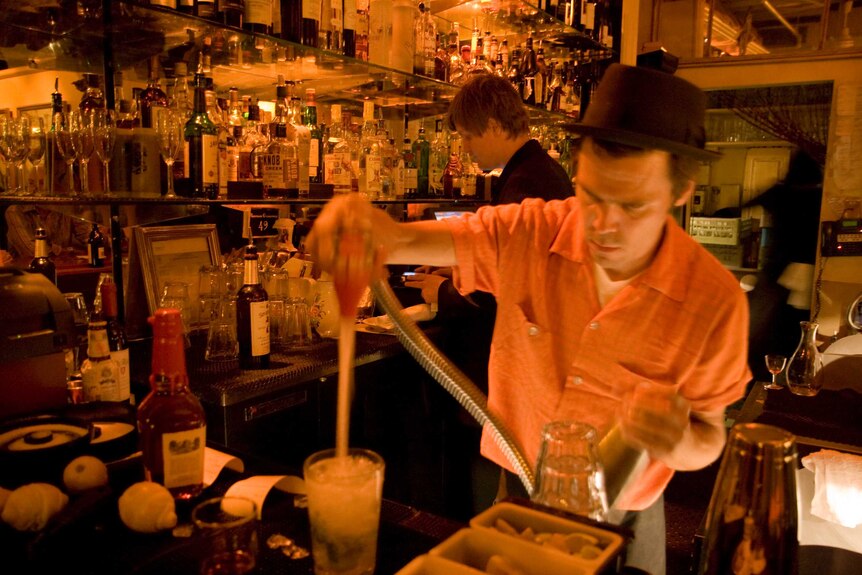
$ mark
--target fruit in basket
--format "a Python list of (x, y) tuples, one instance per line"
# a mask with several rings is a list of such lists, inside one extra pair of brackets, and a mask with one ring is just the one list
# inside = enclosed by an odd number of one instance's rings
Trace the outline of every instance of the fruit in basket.
[(99, 459), (90, 455), (85, 455), (76, 458), (69, 463), (64, 470), (63, 477), (63, 482), (70, 493), (80, 493), (88, 489), (104, 486), (108, 484), (108, 473), (106, 465)]
[(31, 483), (19, 487), (10, 493), (3, 507), (2, 520), (17, 530), (22, 531), (38, 531), (44, 528), (50, 519), (64, 508), (68, 502), (68, 496), (55, 486), (45, 483)]
[(174, 498), (164, 486), (153, 482), (143, 481), (131, 485), (121, 496), (118, 501), (120, 518), (126, 526), (135, 531), (143, 533), (153, 533), (176, 526), (177, 518)]

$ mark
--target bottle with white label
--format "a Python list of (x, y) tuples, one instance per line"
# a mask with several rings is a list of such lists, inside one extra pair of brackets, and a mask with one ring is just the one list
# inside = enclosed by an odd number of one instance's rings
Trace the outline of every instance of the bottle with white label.
[(150, 377), (151, 391), (140, 404), (137, 413), (137, 420), (145, 479), (164, 485), (176, 499), (191, 500), (203, 490), (206, 423), (204, 411), (198, 399), (189, 389), (185, 357), (185, 341), (180, 310), (171, 308), (159, 308), (150, 320), (153, 326), (152, 370)]
[(257, 249), (253, 244), (249, 244), (246, 248), (244, 259), (244, 276), (243, 285), (237, 293), (237, 338), (239, 345), (239, 360), (241, 369), (265, 369), (269, 367), (270, 355), (270, 340), (268, 302), (268, 294), (260, 283), (258, 269), (258, 256)]
[(82, 364), (81, 372), (83, 383), (84, 400), (88, 402), (95, 401), (121, 401), (128, 398), (128, 391), (125, 398), (120, 397), (119, 367), (116, 361), (111, 358), (109, 343), (105, 321), (91, 321), (88, 327), (88, 357)]
[(118, 316), (117, 293), (117, 286), (112, 280), (104, 282), (100, 285), (100, 290), (102, 305), (102, 315), (105, 320), (111, 358), (118, 364), (118, 401), (128, 401), (130, 397), (130, 365), (128, 344), (125, 329)]
[(195, 76), (194, 109), (193, 114), (186, 123), (184, 133), (188, 149), (188, 167), (192, 188), (192, 197), (212, 199), (217, 199), (219, 192), (219, 131), (217, 126), (212, 122), (207, 113), (205, 78), (200, 70)]

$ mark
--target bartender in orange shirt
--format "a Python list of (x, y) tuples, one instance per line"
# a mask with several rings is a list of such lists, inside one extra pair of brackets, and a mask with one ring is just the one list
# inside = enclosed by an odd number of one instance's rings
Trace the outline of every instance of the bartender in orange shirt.
[[(733, 275), (677, 225), (668, 212), (686, 202), (694, 187), (699, 164), (717, 156), (705, 150), (705, 94), (692, 84), (663, 72), (614, 64), (607, 70), (582, 123), (569, 127), (584, 135), (578, 159), (575, 198), (550, 201), (527, 199), (518, 205), (488, 206), (461, 218), (400, 224), (369, 204), (363, 206), (385, 263), (454, 266), (454, 283), (464, 294), (480, 288), (495, 295), (498, 308), (489, 369), (489, 408), (506, 423), (529, 462), (537, 460), (542, 426), (553, 420), (578, 420), (595, 426), (601, 435), (618, 423), (625, 442), (648, 453), (648, 465), (616, 502), (617, 520), (633, 529), (636, 536), (627, 550), (627, 564), (657, 575), (665, 572), (664, 513), (662, 494), (675, 471), (698, 470), (719, 458), (725, 442), (724, 408), (741, 397), (751, 376), (747, 366), (748, 307)], [(335, 258), (334, 233), (347, 205), (338, 197), (323, 210), (310, 237), (318, 262), (330, 271)], [(488, 433), (482, 435), (481, 454), (511, 471), (510, 465)]]

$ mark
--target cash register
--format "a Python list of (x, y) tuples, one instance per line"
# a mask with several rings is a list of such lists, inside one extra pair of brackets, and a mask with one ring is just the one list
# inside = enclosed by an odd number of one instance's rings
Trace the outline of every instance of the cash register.
[(0, 359), (0, 418), (59, 409), (67, 404), (65, 351), (74, 341), (74, 324), (70, 307), (57, 287), (41, 274), (25, 272), (12, 267), (0, 267)]

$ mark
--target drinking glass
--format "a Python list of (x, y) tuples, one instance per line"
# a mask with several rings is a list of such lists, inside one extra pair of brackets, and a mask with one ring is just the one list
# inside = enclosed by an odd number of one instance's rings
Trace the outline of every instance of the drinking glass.
[(30, 162), (33, 170), (37, 175), (34, 193), (38, 193), (39, 187), (38, 169), (44, 158), (47, 146), (47, 137), (43, 118), (39, 117), (35, 118), (28, 118), (28, 128), (26, 132), (28, 142), (28, 146), (27, 158)]
[(174, 308), (180, 310), (181, 317), (183, 322), (183, 329), (187, 343), (190, 343), (189, 336), (189, 331), (191, 324), (191, 319), (188, 283), (179, 281), (167, 281), (163, 283), (163, 288), (159, 303), (159, 307), (168, 308)]
[(75, 196), (74, 171), (74, 165), (76, 154), (73, 142), (70, 113), (63, 113), (59, 112), (54, 115), (55, 135), (56, 143), (59, 153), (67, 167), (66, 174), (68, 185), (68, 192), (69, 196)]
[(177, 156), (182, 148), (184, 140), (184, 119), (178, 112), (164, 107), (156, 115), (156, 128), (161, 156), (167, 166), (167, 198), (173, 198), (177, 197), (174, 190), (173, 165)]
[(706, 530), (698, 573), (795, 573), (798, 550), (796, 486), (797, 453), (794, 435), (785, 430), (764, 424), (737, 424), (730, 431), (706, 515)]
[(199, 270), (198, 296), (199, 298), (199, 324), (202, 328), (206, 328), (219, 314), (219, 306), (224, 293), (224, 276), (218, 266), (210, 266), (204, 265)]
[(22, 131), (22, 126), (21, 121), (7, 117), (0, 125), (0, 140), (2, 140), (2, 146), (3, 154), (7, 161), (7, 163), (11, 163), (16, 169), (16, 186), (11, 191), (19, 193), (25, 193), (24, 165), (28, 151), (26, 141)]
[(110, 194), (110, 189), (109, 172), (108, 167), (111, 160), (116, 139), (116, 114), (114, 110), (106, 109), (97, 109), (92, 112), (92, 125), (94, 144), (96, 153), (103, 166), (103, 194)]
[(192, 520), (195, 527), (195, 537), (201, 541), (197, 548), (202, 549), (204, 554), (201, 560), (199, 574), (204, 575), (236, 574), (254, 572), (257, 561), (258, 547), (258, 529), (257, 506), (254, 501), (243, 497), (223, 496), (200, 502), (192, 511)]
[(217, 314), (209, 323), (205, 355), (205, 359), (209, 361), (226, 361), (238, 359), (239, 349), (236, 330), (236, 295), (226, 295), (220, 299)]
[(538, 503), (588, 517), (597, 520), (605, 520), (607, 516), (608, 506), (604, 480), (604, 471), (597, 454), (597, 432), (595, 428), (585, 423), (573, 421), (555, 421), (545, 425), (542, 432), (542, 441), (536, 468), (536, 487), (531, 499)]
[(767, 354), (765, 357), (765, 361), (767, 368), (770, 373), (772, 378), (771, 383), (764, 383), (764, 389), (781, 389), (782, 386), (776, 381), (776, 377), (782, 372), (786, 364), (787, 360), (785, 356), (777, 354)]
[(89, 112), (72, 111), (69, 116), (70, 122), (70, 129), (72, 140), (72, 145), (75, 152), (75, 159), (79, 162), (80, 172), (81, 194), (86, 197), (90, 195), (89, 187), (88, 166), (90, 159), (94, 152), (95, 146), (93, 124), (93, 114)]
[(298, 348), (307, 346), (312, 343), (312, 336), (308, 305), (303, 298), (297, 297), (285, 299), (284, 306), (283, 335), (284, 345), (293, 348)]
[(384, 460), (379, 455), (369, 450), (355, 448), (347, 450), (347, 456), (337, 457), (334, 448), (314, 453), (305, 460), (303, 468), (308, 500), (309, 517), (311, 528), (312, 552), (316, 573), (330, 575), (370, 575), (374, 572), (384, 470)]

